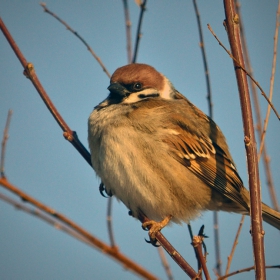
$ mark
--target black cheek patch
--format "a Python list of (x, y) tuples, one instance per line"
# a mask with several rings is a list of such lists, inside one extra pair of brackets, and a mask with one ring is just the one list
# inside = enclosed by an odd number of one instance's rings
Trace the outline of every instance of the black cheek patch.
[(148, 95), (143, 94), (139, 94), (138, 97), (142, 99), (144, 98), (153, 97), (159, 97), (159, 94), (158, 93), (155, 93), (151, 94), (146, 94)]

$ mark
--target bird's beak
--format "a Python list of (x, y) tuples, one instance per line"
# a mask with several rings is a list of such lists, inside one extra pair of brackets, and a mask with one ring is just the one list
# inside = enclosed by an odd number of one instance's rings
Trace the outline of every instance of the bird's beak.
[(122, 97), (122, 98), (126, 97), (130, 95), (130, 93), (125, 87), (118, 83), (112, 83), (107, 89), (109, 90), (112, 95)]

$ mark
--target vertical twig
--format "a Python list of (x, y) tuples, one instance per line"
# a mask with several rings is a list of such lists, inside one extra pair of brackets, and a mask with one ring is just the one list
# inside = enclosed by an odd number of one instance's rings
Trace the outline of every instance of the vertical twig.
[(158, 246), (158, 251), (161, 261), (166, 273), (168, 280), (172, 280), (174, 279), (172, 274), (171, 267), (170, 267), (165, 255), (163, 248), (160, 246), (159, 248)]
[(108, 199), (107, 210), (107, 225), (109, 236), (110, 243), (111, 247), (115, 247), (116, 246), (113, 233), (112, 218), (112, 214), (111, 216), (112, 210), (113, 197), (109, 197)]
[(128, 64), (130, 64), (132, 60), (132, 56), (131, 39), (131, 23), (129, 13), (128, 4), (127, 0), (123, 0), (124, 10), (125, 20), (126, 32), (127, 48), (127, 52)]
[[(201, 268), (201, 266), (199, 258), (195, 249), (193, 245), (194, 252), (197, 260), (197, 266), (198, 272)], [(188, 230), (190, 235), (191, 240), (195, 239), (194, 238), (193, 232), (192, 229), (190, 222), (186, 225), (188, 226)]]
[[(271, 201), (274, 209), (279, 211), (279, 207), (276, 194), (271, 171), (270, 164), (270, 158), (267, 151), (266, 145), (264, 140), (262, 156), (264, 165), (267, 185), (269, 192)], [(253, 76), (253, 72), (250, 60), (245, 34), (240, 7), (240, 1), (235, 0), (235, 4), (236, 10), (239, 16), (239, 20), (241, 39), (242, 46), (244, 53), (245, 64), (248, 71), (251, 76)], [(256, 117), (256, 128), (259, 140), (261, 143), (262, 127), (262, 119), (260, 106), (257, 89), (256, 84), (249, 78), (249, 83), (251, 90), (253, 98), (255, 115)], [(260, 157), (258, 159), (260, 162)]]
[(0, 171), (0, 176), (1, 178), (5, 178), (5, 166), (4, 168), (5, 156), (6, 148), (9, 135), (8, 132), (12, 114), (12, 110), (9, 110), (8, 113), (6, 122), (3, 134), (2, 145), (1, 154)]
[[(277, 53), (278, 37), (279, 23), (280, 25), (279, 19), (280, 21), (280, 1), (278, 1), (278, 6), (276, 16), (276, 24), (274, 36), (274, 42), (273, 57), (271, 74), (270, 83), (269, 100), (272, 101), (273, 92), (274, 86), (275, 75), (276, 65)], [(264, 141), (268, 124), (271, 108), (268, 104), (266, 115), (263, 129), (262, 133), (260, 146), (259, 153), (259, 157), (261, 156), (264, 144)]]
[(236, 234), (235, 238), (230, 255), (228, 256), (228, 260), (226, 268), (225, 275), (227, 275), (229, 273), (230, 267), (233, 257), (236, 247), (238, 243), (238, 239), (240, 235), (242, 227), (244, 222), (245, 217), (246, 216), (242, 215), (240, 223)]
[[(205, 74), (206, 84), (207, 88), (207, 92), (208, 108), (209, 115), (213, 120), (213, 108), (212, 97), (210, 79), (210, 74), (209, 72), (204, 43), (202, 28), (201, 23), (200, 16), (196, 0), (193, 0), (193, 3), (196, 15), (199, 33), (200, 42), (199, 45), (201, 49), (202, 55)], [(214, 210), (213, 215), (213, 220), (215, 247), (216, 262), (216, 266), (215, 268), (217, 273), (220, 275), (222, 274), (221, 259), (220, 252), (219, 233), (218, 212)]]
[(207, 89), (207, 93), (208, 107), (209, 115), (212, 119), (213, 117), (213, 108), (212, 97), (210, 79), (210, 75), (209, 71), (208, 66), (205, 49), (204, 44), (203, 34), (201, 25), (200, 16), (196, 0), (193, 0), (193, 3), (197, 19), (197, 21), (199, 33), (200, 42), (199, 45), (201, 49), (203, 61)]
[[(256, 143), (254, 133), (253, 120), (246, 74), (234, 60), (233, 60), (236, 76), (239, 92), (242, 115), (244, 131), (244, 138), (247, 157), (247, 163), (249, 178), (250, 200), (250, 205), (251, 223), (252, 231), (251, 229), (256, 271), (256, 279), (266, 279), (265, 266), (264, 243), (264, 232), (262, 226), (262, 218), (261, 197), (259, 175), (257, 154)], [(240, 38), (239, 27), (239, 18), (235, 11), (233, 0), (224, 0), (224, 6), (226, 18), (225, 23), (232, 52), (232, 54), (242, 67), (244, 68), (244, 63)]]
[(192, 244), (196, 252), (196, 254), (198, 258), (203, 271), (205, 276), (206, 280), (210, 280), (211, 278), (209, 274), (209, 272), (206, 265), (206, 259), (203, 255), (202, 251), (202, 247), (203, 237), (201, 236), (194, 236), (193, 239)]
[(137, 32), (136, 42), (135, 44), (134, 53), (132, 61), (132, 63), (135, 63), (137, 59), (138, 51), (140, 40), (142, 36), (141, 31), (141, 27), (145, 10), (146, 10), (146, 4), (147, 0), (143, 0), (142, 4), (140, 5), (141, 9), (139, 17)]

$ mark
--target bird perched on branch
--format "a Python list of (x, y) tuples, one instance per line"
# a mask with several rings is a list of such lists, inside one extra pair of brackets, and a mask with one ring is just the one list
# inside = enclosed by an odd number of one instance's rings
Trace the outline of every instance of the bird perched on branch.
[[(196, 107), (173, 87), (172, 83), (163, 75), (149, 65), (143, 64), (131, 64), (118, 68), (112, 75), (108, 89), (110, 93), (106, 99), (95, 107), (89, 118), (88, 125), (88, 138), (93, 168), (104, 184), (106, 193), (110, 195), (114, 195), (123, 202), (137, 219), (141, 214), (152, 220), (142, 225), (151, 227), (150, 235), (153, 239), (156, 232), (165, 226), (170, 220), (175, 223), (188, 222), (200, 215), (202, 211), (209, 210), (234, 212), (248, 215), (250, 211), (250, 200), (249, 193), (239, 176), (223, 134), (215, 122)], [(262, 203), (263, 219), (274, 227), (280, 229), (280, 213)]]

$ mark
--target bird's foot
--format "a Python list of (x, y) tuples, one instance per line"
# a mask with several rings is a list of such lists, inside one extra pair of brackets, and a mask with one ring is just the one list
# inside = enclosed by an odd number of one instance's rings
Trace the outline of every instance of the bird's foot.
[(156, 233), (158, 232), (168, 224), (172, 218), (172, 215), (169, 215), (161, 221), (159, 222), (153, 221), (155, 220), (150, 220), (142, 224), (142, 228), (145, 230), (149, 230), (149, 236), (152, 244), (155, 243), (156, 239), (155, 238)]

